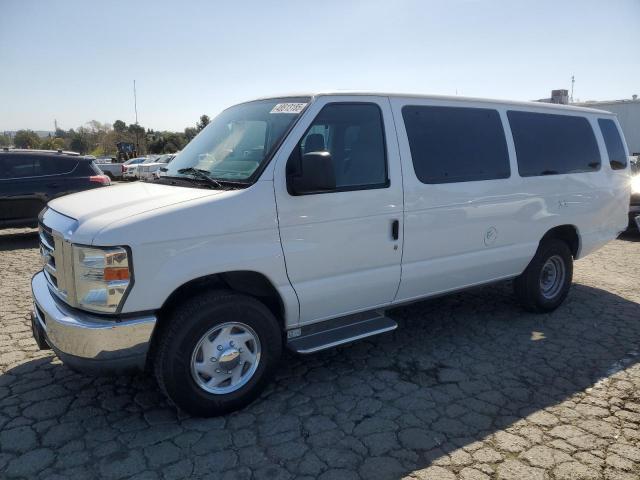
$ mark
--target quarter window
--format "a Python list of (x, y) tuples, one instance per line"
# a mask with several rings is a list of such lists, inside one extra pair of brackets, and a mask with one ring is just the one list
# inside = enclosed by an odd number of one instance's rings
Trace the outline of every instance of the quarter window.
[(323, 107), (291, 155), (287, 165), (287, 175), (295, 175), (302, 155), (312, 152), (323, 151), (330, 153), (334, 168), (336, 181), (336, 191), (352, 190), (384, 187), (388, 185), (385, 142), (381, 110), (376, 104), (366, 103), (332, 103)]
[(599, 151), (593, 130), (586, 117), (518, 111), (509, 111), (508, 116), (516, 151), (519, 173), (523, 177), (588, 172), (599, 170), (601, 164)]
[(598, 121), (605, 143), (611, 168), (615, 170), (625, 169), (627, 165), (627, 158), (624, 146), (621, 137), (614, 121), (609, 119), (599, 119)]
[(499, 113), (493, 109), (429, 106), (404, 106), (402, 112), (409, 143), (414, 170), (421, 183), (432, 184), (475, 181), (506, 178), (510, 176), (509, 159), (505, 137)]

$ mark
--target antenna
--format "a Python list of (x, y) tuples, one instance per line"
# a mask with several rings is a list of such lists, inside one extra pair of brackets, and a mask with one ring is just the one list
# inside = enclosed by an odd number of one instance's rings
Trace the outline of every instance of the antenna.
[[(133, 82), (134, 104), (135, 118), (135, 122), (136, 126), (138, 126), (137, 102), (136, 86), (136, 82), (134, 78)], [(138, 156), (140, 151), (139, 145), (138, 130), (136, 127), (135, 133), (136, 141), (136, 150), (135, 155)]]
[(571, 80), (571, 88), (570, 103), (573, 103), (574, 99), (573, 93), (574, 95), (574, 89), (575, 79), (574, 75), (572, 75)]
[(138, 124), (137, 105), (136, 85), (136, 82), (134, 78), (133, 83), (134, 102), (135, 120), (136, 125)]

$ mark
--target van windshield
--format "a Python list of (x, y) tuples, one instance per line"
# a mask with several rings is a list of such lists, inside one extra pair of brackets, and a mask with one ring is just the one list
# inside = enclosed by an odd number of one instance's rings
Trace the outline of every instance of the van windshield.
[(310, 100), (308, 97), (290, 97), (255, 101), (241, 104), (231, 107), (221, 113), (188, 144), (163, 171), (160, 177), (192, 177), (204, 174), (213, 179), (222, 182), (226, 181), (244, 183), (253, 180), (253, 176), (268, 159)]

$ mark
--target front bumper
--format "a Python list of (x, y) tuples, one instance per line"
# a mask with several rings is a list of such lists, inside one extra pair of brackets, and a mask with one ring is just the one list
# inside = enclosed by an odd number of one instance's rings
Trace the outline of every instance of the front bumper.
[(44, 341), (50, 345), (63, 362), (78, 370), (92, 372), (119, 371), (144, 368), (151, 336), (157, 320), (156, 315), (144, 315), (133, 317), (108, 319), (69, 307), (50, 292), (47, 281), (43, 272), (39, 272), (32, 278), (32, 290), (34, 301), (34, 310), (32, 314), (32, 325), (35, 339), (42, 348)]

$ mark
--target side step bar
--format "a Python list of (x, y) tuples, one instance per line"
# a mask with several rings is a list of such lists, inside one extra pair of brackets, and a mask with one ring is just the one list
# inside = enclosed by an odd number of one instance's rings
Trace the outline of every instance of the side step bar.
[(380, 312), (375, 311), (351, 315), (332, 320), (321, 322), (298, 329), (288, 330), (287, 347), (300, 354), (308, 354), (393, 330), (397, 329), (397, 323)]

